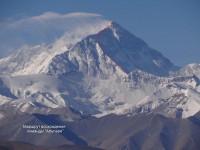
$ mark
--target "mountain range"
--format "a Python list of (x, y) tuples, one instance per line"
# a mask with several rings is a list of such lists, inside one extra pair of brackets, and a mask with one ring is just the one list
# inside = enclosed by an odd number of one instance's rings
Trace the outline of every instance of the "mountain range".
[[(158, 51), (148, 46), (148, 44), (125, 29), (115, 22), (106, 20), (98, 19), (99, 23), (90, 24), (86, 32), (80, 34), (68, 32), (52, 43), (46, 43), (34, 46), (24, 46), (19, 49), (18, 52), (0, 60), (0, 109), (1, 131), (0, 136), (1, 140), (12, 140), (30, 142), (37, 145), (48, 145), (52, 139), (48, 134), (38, 138), (27, 135), (27, 139), (22, 138), (25, 133), (19, 133), (22, 129), (23, 123), (44, 124), (50, 124), (45, 120), (55, 121), (60, 124), (64, 123), (69, 127), (64, 135), (55, 135), (61, 140), (58, 145), (69, 144), (81, 145), (79, 141), (82, 141), (83, 145), (106, 149), (155, 149), (157, 144), (160, 149), (180, 149), (186, 147), (186, 149), (198, 149), (199, 135), (192, 132), (199, 132), (199, 122), (198, 113), (200, 110), (200, 64), (190, 64), (184, 67), (179, 67), (175, 65)], [(21, 125), (12, 125), (13, 120)], [(71, 140), (68, 134), (75, 138)], [(12, 129), (7, 134), (8, 128)], [(188, 130), (185, 134), (182, 130)], [(52, 143), (52, 146), (59, 146)], [(40, 142), (40, 138), (45, 140)], [(109, 148), (109, 144), (114, 146)], [(192, 137), (193, 142), (189, 141)], [(150, 140), (148, 136), (152, 137)], [(122, 136), (123, 138), (117, 139)]]
[[(3, 114), (4, 118), (0, 123), (0, 146), (4, 146), (5, 150), (10, 147), (15, 147), (16, 150), (26, 146), (28, 148), (35, 148), (35, 150), (45, 149), (47, 147), (60, 149), (64, 148), (89, 149), (88, 146), (108, 150), (143, 150), (166, 149), (174, 150), (181, 149), (187, 149), (198, 150), (200, 146), (200, 141), (199, 143), (200, 135), (199, 133), (200, 129), (200, 117), (199, 113), (189, 118), (169, 118), (155, 113), (145, 114), (138, 114), (133, 116), (110, 114), (99, 118), (87, 116), (79, 118), (76, 116), (68, 114), (63, 115), (41, 114), (29, 114), (18, 112), (1, 111), (0, 114)], [(65, 125), (66, 127), (63, 133), (55, 134), (41, 134), (27, 133), (27, 129), (22, 128), (24, 124), (27, 125)], [(73, 147), (67, 147), (67, 145), (76, 145)], [(27, 142), (35, 145), (27, 144)]]

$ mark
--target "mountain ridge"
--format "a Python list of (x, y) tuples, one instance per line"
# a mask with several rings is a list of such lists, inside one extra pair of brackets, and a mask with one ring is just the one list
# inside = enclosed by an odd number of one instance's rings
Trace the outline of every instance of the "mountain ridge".
[[(25, 112), (34, 106), (37, 108), (60, 108), (68, 106), (73, 108), (81, 113), (85, 113), (91, 115), (101, 116), (111, 113), (121, 114), (126, 113), (147, 113), (155, 111), (164, 115), (173, 117), (179, 110), (183, 110), (181, 116), (186, 117), (191, 116), (195, 113), (200, 110), (200, 102), (198, 101), (200, 90), (198, 74), (200, 70), (194, 71), (199, 65), (190, 65), (186, 67), (193, 71), (181, 71), (159, 52), (149, 47), (144, 41), (130, 33), (115, 22), (111, 23), (96, 33), (88, 35), (81, 40), (76, 42), (68, 49), (62, 49), (57, 53), (53, 53), (57, 47), (51, 47), (54, 45), (46, 45), (33, 47), (31, 52), (26, 54), (21, 51), (16, 55), (0, 60), (0, 70), (5, 70), (6, 65), (11, 59), (11, 72), (6, 75), (0, 76), (2, 82), (0, 85), (2, 90), (6, 91), (1, 98), (0, 104), (5, 105), (11, 105)], [(19, 58), (34, 53), (39, 53), (31, 59), (40, 60), (38, 63), (29, 62), (29, 57), (20, 63), (14, 62)], [(47, 62), (39, 67), (46, 67), (42, 72), (34, 67), (44, 62), (47, 58)], [(167, 108), (170, 102), (174, 105), (172, 110)], [(48, 52), (51, 57), (44, 58)], [(26, 66), (28, 61), (32, 66)], [(192, 110), (193, 105), (195, 105), (195, 109)], [(102, 27), (100, 24), (99, 29)], [(163, 107), (167, 109), (161, 109)]]
[[(69, 133), (72, 133), (83, 140), (87, 142), (89, 146), (99, 148), (111, 150), (129, 150), (136, 149), (149, 150), (153, 150), (158, 148), (163, 149), (182, 149), (184, 148), (198, 150), (199, 145), (199, 120), (199, 113), (189, 118), (171, 118), (165, 117), (161, 115), (153, 113), (145, 114), (138, 114), (134, 116), (121, 115), (111, 114), (104, 116), (100, 118), (91, 117), (86, 119), (80, 119), (73, 121), (65, 119), (59, 115), (52, 115), (26, 114), (22, 113), (21, 115), (13, 114), (9, 112), (9, 117), (4, 117), (0, 123), (0, 140), (3, 141), (12, 139), (13, 140), (18, 140), (38, 145), (45, 146), (55, 146), (59, 148), (59, 145), (69, 144), (71, 145), (75, 145), (76, 141), (72, 141), (74, 137), (69, 138)], [(66, 126), (64, 134), (44, 134), (35, 135), (33, 134), (27, 134), (25, 129), (22, 128), (23, 124), (42, 125), (54, 125), (55, 121), (60, 123)], [(3, 116), (8, 116), (8, 112), (4, 112)], [(76, 144), (77, 148), (79, 147), (79, 144)], [(18, 124), (13, 124), (14, 121)], [(2, 145), (1, 141), (0, 145)]]

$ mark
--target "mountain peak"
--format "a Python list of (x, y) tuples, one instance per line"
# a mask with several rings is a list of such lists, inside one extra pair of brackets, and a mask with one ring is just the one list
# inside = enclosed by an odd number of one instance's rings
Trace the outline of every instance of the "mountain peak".
[(114, 22), (111, 22), (109, 26), (101, 31), (97, 34), (98, 40), (98, 42), (101, 48), (106, 54), (108, 56), (118, 64), (126, 73), (130, 73), (136, 69), (140, 70), (156, 75), (160, 76), (164, 76), (168, 75), (169, 71), (173, 71), (177, 69), (178, 68), (174, 65), (158, 51), (151, 48), (141, 39), (137, 37), (122, 27), (117, 23), (113, 21)]
[[(78, 68), (78, 70), (91, 75), (95, 76), (99, 74), (109, 76), (115, 73), (120, 74), (127, 75), (131, 72), (137, 69), (157, 76), (168, 76), (169, 72), (175, 70), (176, 66), (174, 65), (158, 51), (151, 48), (142, 40), (131, 33), (125, 29), (115, 22), (110, 22), (112, 23), (98, 33), (93, 35), (88, 36), (79, 42), (68, 52), (62, 56), (57, 57), (58, 60), (55, 59), (55, 63), (60, 62), (61, 59), (67, 59), (64, 61), (62, 61), (62, 66), (67, 67), (59, 73), (66, 71), (70, 71), (69, 67), (73, 67), (70, 69)], [(66, 64), (67, 66), (63, 65)]]
[(111, 28), (119, 29), (123, 29), (124, 28), (120, 26), (117, 22), (113, 21), (109, 24), (110, 29)]

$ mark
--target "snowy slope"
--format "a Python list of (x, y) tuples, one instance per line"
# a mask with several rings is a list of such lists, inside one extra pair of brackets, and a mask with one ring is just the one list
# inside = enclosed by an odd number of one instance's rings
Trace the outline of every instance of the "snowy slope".
[(198, 64), (192, 63), (194, 64), (189, 64), (186, 66), (182, 68), (176, 72), (171, 73), (172, 77), (174, 75), (184, 76), (188, 75), (186, 76), (190, 76), (194, 75), (198, 77), (199, 79), (200, 77), (200, 64)]
[(174, 84), (169, 84), (166, 86), (155, 91), (151, 94), (150, 94), (134, 106), (123, 111), (122, 113), (129, 113), (133, 114), (142, 113), (147, 113), (154, 112), (162, 114), (167, 116), (181, 118), (185, 118), (195, 114), (200, 111), (200, 93), (194, 89), (190, 87), (185, 88), (181, 87), (177, 84), (173, 83)]
[(29, 107), (33, 106), (41, 108), (61, 108), (67, 106), (74, 108), (79, 111), (88, 113), (92, 114), (98, 112), (93, 104), (87, 100), (88, 96), (88, 91), (83, 90), (83, 86), (80, 82), (76, 82), (81, 80), (81, 75), (77, 74), (68, 75), (67, 77), (60, 79), (55, 78), (55, 77), (43, 74), (39, 74), (35, 75), (30, 75), (16, 76), (6, 77), (1, 76), (1, 79), (4, 83), (6, 88), (9, 88), (11, 92), (16, 98), (17, 99), (14, 99), (7, 97), (7, 99), (0, 99), (0, 102), (3, 104), (15, 106), (23, 111), (28, 111)]
[(138, 71), (132, 72), (128, 77), (120, 78), (114, 76), (108, 79), (103, 79), (95, 77), (85, 76), (83, 73), (74, 71), (57, 78), (50, 75), (32, 75), (9, 77), (0, 77), (6, 88), (10, 89), (11, 93), (16, 97), (15, 99), (1, 95), (1, 105), (11, 105), (24, 111), (28, 111), (32, 106), (42, 109), (43, 108), (60, 108), (69, 106), (83, 113), (99, 116), (102, 116), (111, 113), (121, 114), (128, 113), (130, 114), (157, 112), (167, 116), (174, 117), (180, 112), (179, 116), (188, 117), (200, 111), (200, 94), (199, 78), (198, 80), (192, 76), (180, 77), (158, 77), (144, 72)]

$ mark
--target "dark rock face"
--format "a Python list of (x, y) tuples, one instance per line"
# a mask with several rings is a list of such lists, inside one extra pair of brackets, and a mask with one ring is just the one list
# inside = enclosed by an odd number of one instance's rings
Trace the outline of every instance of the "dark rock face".
[(82, 146), (65, 145), (58, 146), (56, 147), (52, 147), (38, 146), (31, 144), (23, 142), (15, 141), (11, 141), (7, 142), (0, 142), (0, 150), (23, 150), (21, 149), (26, 150), (100, 150), (100, 149), (88, 147)]
[[(28, 142), (34, 144), (44, 146), (55, 146), (61, 148), (57, 146), (66, 144), (71, 145), (82, 145), (111, 150), (144, 150), (167, 149), (173, 150), (180, 149), (189, 149), (198, 150), (200, 147), (200, 127), (198, 113), (194, 116), (187, 119), (179, 119), (167, 118), (161, 115), (150, 113), (152, 114), (139, 114), (135, 116), (120, 115), (116, 115), (112, 114), (99, 118), (90, 117), (81, 119), (82, 118), (77, 118), (73, 121), (63, 120), (61, 119), (62, 117), (58, 115), (44, 115), (36, 114), (32, 115), (24, 114), (17, 114), (8, 113), (4, 112), (4, 116), (1, 120), (0, 125), (0, 141), (6, 141), (11, 140)], [(26, 133), (24, 129), (22, 129), (23, 124), (40, 125), (65, 125), (66, 127), (65, 131), (60, 134), (30, 134)], [(2, 146), (2, 142), (0, 145), (5, 148), (9, 148), (5, 142)], [(22, 145), (22, 143), (13, 145), (17, 145), (17, 148)]]

